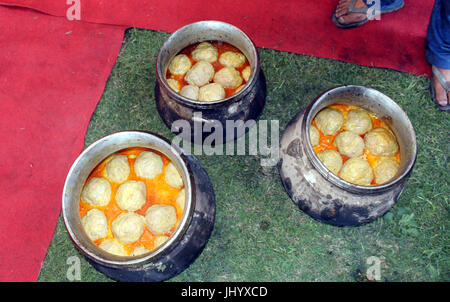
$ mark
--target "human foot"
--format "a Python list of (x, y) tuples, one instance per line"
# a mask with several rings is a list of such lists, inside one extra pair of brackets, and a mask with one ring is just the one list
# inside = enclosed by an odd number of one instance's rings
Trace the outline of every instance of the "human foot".
[[(353, 0), (340, 0), (336, 8), (335, 13), (338, 22), (343, 25), (348, 25), (354, 23), (364, 22), (367, 18), (367, 14), (359, 12), (351, 12), (350, 7)], [(368, 9), (367, 5), (365, 4), (363, 0), (357, 0), (353, 8), (359, 9), (363, 9), (361, 8)]]
[(449, 92), (450, 86), (450, 69), (443, 69), (433, 66), (432, 68), (433, 72), (431, 82), (433, 94), (433, 98), (435, 102), (441, 110), (450, 111), (450, 90)]

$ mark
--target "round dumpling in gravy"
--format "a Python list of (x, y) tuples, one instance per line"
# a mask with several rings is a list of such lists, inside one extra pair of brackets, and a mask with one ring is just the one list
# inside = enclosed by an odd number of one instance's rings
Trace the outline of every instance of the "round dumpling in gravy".
[(225, 98), (226, 94), (224, 88), (219, 84), (215, 83), (211, 83), (204, 86), (199, 89), (199, 95), (198, 100), (201, 101), (208, 102), (220, 100)]
[(126, 180), (128, 177), (130, 173), (130, 168), (128, 160), (128, 157), (124, 155), (116, 155), (118, 156), (114, 156), (111, 160), (107, 162), (105, 169), (106, 174), (105, 175), (108, 179), (115, 182), (120, 183)]
[(223, 65), (228, 67), (232, 67), (236, 68), (240, 66), (245, 63), (246, 59), (246, 58), (242, 53), (238, 52), (230, 51), (225, 51), (219, 58), (219, 63)]
[(353, 132), (354, 133), (359, 135), (363, 134), (372, 129), (372, 121), (370, 116), (368, 112), (362, 109), (355, 109), (357, 110), (352, 110), (348, 112), (346, 121), (345, 122), (346, 129)]
[(318, 113), (314, 119), (316, 123), (318, 129), (325, 135), (334, 135), (340, 130), (344, 123), (344, 117), (340, 111), (332, 108), (325, 108)]
[(145, 226), (144, 217), (140, 215), (133, 212), (126, 212), (119, 215), (112, 223), (111, 228), (114, 235), (116, 239), (123, 243), (128, 244), (134, 243), (139, 240), (144, 231)]
[(236, 88), (240, 86), (241, 85), (243, 81), (240, 75), (239, 71), (232, 67), (225, 67), (221, 69), (214, 75), (214, 82), (220, 84), (222, 87), (227, 88)]
[(350, 131), (343, 131), (337, 135), (334, 141), (340, 153), (348, 157), (354, 157), (362, 155), (364, 150), (365, 145), (364, 144), (364, 140), (358, 135)]
[(141, 208), (145, 204), (146, 200), (146, 186), (143, 181), (139, 181), (129, 180), (120, 185), (117, 190), (116, 195), (116, 202), (120, 209), (130, 211), (135, 211)]
[(183, 185), (183, 181), (181, 176), (174, 164), (170, 163), (169, 163), (166, 168), (165, 173), (165, 179), (166, 183), (170, 185), (170, 186), (178, 189), (182, 187)]
[(389, 131), (383, 128), (379, 127), (372, 130), (367, 133), (364, 138), (365, 145), (369, 152), (377, 156), (388, 157), (395, 156), (397, 153), (399, 148), (395, 136)]
[(399, 164), (396, 160), (389, 158), (383, 158), (377, 162), (374, 168), (375, 178), (376, 183), (380, 185), (388, 182), (394, 178), (397, 173), (399, 169)]
[(145, 217), (145, 221), (149, 229), (153, 234), (157, 235), (161, 235), (165, 234), (171, 230), (175, 225), (177, 221), (176, 212), (175, 208), (169, 205), (152, 205), (147, 211)]
[(251, 74), (251, 68), (252, 67), (248, 66), (244, 68), (241, 73), (244, 80), (247, 82), (249, 81)]
[(89, 210), (86, 214), (82, 219), (82, 224), (85, 231), (89, 238), (93, 241), (102, 238), (106, 237), (108, 232), (108, 226), (107, 219), (104, 213), (96, 208)]
[(150, 250), (149, 250), (143, 246), (141, 245), (142, 246), (138, 246), (131, 252), (130, 256), (137, 256), (145, 254), (150, 252)]
[(113, 240), (105, 240), (104, 242), (103, 240), (99, 246), (99, 248), (111, 254), (117, 255), (120, 256), (127, 256), (127, 254), (123, 247), (117, 242)]
[(157, 248), (166, 242), (169, 238), (170, 237), (166, 236), (162, 235), (163, 236), (158, 236), (154, 241), (154, 246), (155, 250)]
[(192, 85), (185, 85), (180, 91), (180, 95), (181, 95), (187, 98), (195, 100), (198, 100), (199, 96), (199, 87)]
[(215, 73), (214, 68), (211, 64), (206, 61), (199, 61), (188, 71), (185, 77), (185, 81), (186, 80), (188, 84), (200, 87), (205, 85), (209, 83), (213, 78)]
[(179, 54), (173, 58), (168, 67), (168, 68), (170, 72), (171, 73), (175, 75), (180, 75), (184, 74), (190, 69), (192, 65), (190, 60), (188, 56), (184, 54)]
[(218, 50), (215, 46), (208, 42), (201, 42), (192, 52), (192, 58), (196, 61), (205, 61), (211, 63), (217, 61), (218, 55)]
[(319, 144), (320, 136), (320, 134), (316, 127), (315, 127), (312, 125), (310, 125), (309, 129), (309, 133), (310, 139), (312, 146), (315, 146)]
[(340, 177), (345, 180), (349, 182), (354, 184), (366, 186), (370, 185), (373, 179), (373, 172), (371, 167), (367, 160), (357, 157), (353, 157), (346, 161), (343, 165), (340, 172)]
[(341, 169), (343, 164), (343, 161), (341, 156), (338, 151), (332, 150), (326, 150), (324, 151), (317, 154), (317, 155), (319, 159), (325, 166), (328, 169), (333, 173), (337, 175)]
[(175, 91), (175, 92), (179, 92), (180, 91), (181, 85), (177, 80), (170, 78), (165, 80), (168, 82), (167, 83), (171, 89)]
[(184, 210), (185, 204), (185, 196), (186, 194), (185, 189), (182, 189), (178, 194), (176, 200), (177, 205), (183, 210)]
[(149, 151), (142, 151), (138, 156), (135, 161), (134, 166), (135, 171), (137, 176), (145, 178), (153, 179), (158, 175), (162, 173), (164, 164), (161, 156), (153, 152)]
[(111, 185), (106, 179), (97, 177), (93, 177), (85, 186), (83, 190), (81, 195), (81, 199), (86, 203), (92, 206), (105, 206), (109, 203), (111, 196)]

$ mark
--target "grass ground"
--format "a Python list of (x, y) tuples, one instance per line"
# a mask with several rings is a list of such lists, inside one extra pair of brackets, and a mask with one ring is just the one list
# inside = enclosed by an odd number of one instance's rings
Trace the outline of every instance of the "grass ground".
[[(261, 120), (278, 120), (282, 130), (292, 117), (325, 90), (338, 85), (351, 84), (363, 85), (380, 90), (396, 101), (408, 115), (415, 129), (418, 143), (418, 153), (416, 165), (398, 202), (385, 216), (361, 227), (334, 227), (312, 219), (293, 204), (281, 183), (277, 167), (262, 168), (259, 156), (196, 156), (207, 171), (214, 185), (217, 209), (214, 229), (206, 248), (190, 267), (169, 281), (365, 281), (369, 256), (377, 256), (381, 261), (381, 281), (450, 281), (449, 192), (449, 138), (450, 120), (448, 114), (439, 111), (431, 102), (427, 78), (385, 69), (369, 68), (327, 59), (311, 57), (265, 49), (259, 49), (268, 87), (267, 102)], [(102, 97), (91, 120), (85, 139), (86, 146), (102, 136), (121, 130), (145, 130), (158, 133), (170, 139), (174, 136), (165, 125), (156, 110), (154, 98), (155, 62), (158, 51), (169, 34), (149, 30), (129, 29), (126, 34), (122, 49)], [(111, 281), (92, 267), (82, 256), (71, 241), (60, 219), (37, 281), (66, 281), (67, 259), (77, 255), (81, 260), (81, 281)]]

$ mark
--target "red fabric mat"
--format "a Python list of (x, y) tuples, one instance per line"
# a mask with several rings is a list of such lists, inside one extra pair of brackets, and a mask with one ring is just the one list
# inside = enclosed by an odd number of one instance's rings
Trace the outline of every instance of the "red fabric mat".
[[(297, 0), (275, 1), (264, 0), (256, 1), (219, 0), (215, 1), (153, 0), (128, 1), (118, 0), (99, 1), (93, 0), (0, 0), (0, 4), (32, 8), (36, 11), (0, 6), (0, 140), (3, 144), (0, 150), (0, 228), (0, 281), (31, 281), (36, 280), (60, 212), (61, 194), (65, 177), (71, 164), (82, 149), (84, 134), (93, 111), (102, 94), (107, 79), (121, 46), (124, 28), (131, 26), (171, 32), (184, 25), (199, 20), (219, 20), (231, 23), (245, 31), (255, 42), (257, 46), (321, 57), (325, 57), (368, 66), (385, 67), (416, 74), (429, 73), (429, 67), (424, 57), (425, 35), (433, 0), (408, 1), (401, 11), (381, 16), (381, 21), (373, 21), (359, 28), (344, 31), (335, 27), (330, 17), (338, 0), (307, 1)], [(67, 10), (77, 2), (81, 4), (81, 22), (66, 20)]]
[[(426, 30), (434, 0), (406, 1), (405, 7), (399, 11), (381, 16), (381, 21), (372, 21), (359, 28), (347, 30), (338, 29), (331, 21), (331, 15), (338, 1), (334, 0), (309, 1), (305, 0), (285, 0), (281, 1), (265, 0), (256, 1), (220, 0), (211, 1), (199, 0), (190, 1), (180, 0), (137, 0), (133, 1), (113, 0), (104, 1), (88, 0), (69, 0), (70, 3), (77, 1), (81, 4), (81, 20), (95, 23), (116, 24), (172, 32), (183, 25), (200, 20), (219, 20), (231, 23), (245, 31), (255, 42), (257, 46), (321, 57), (331, 58), (361, 65), (390, 68), (414, 74), (430, 74), (430, 68), (424, 58)], [(30, 7), (56, 16), (66, 16), (68, 9), (73, 5), (68, 5), (66, 1), (42, 0), (0, 0), (0, 3)]]
[(102, 94), (106, 82), (120, 49), (124, 31), (122, 27), (72, 22), (65, 19), (34, 12), (26, 9), (0, 7), (0, 141), (2, 145), (0, 151), (0, 281), (34, 281), (37, 277), (55, 228), (61, 207), (62, 189), (67, 172), (84, 145), (84, 136), (91, 115)]

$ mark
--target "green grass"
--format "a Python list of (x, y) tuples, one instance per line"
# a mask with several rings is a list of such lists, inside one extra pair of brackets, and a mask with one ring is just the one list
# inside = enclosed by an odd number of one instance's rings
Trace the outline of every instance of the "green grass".
[[(425, 76), (416, 76), (391, 70), (365, 67), (336, 61), (259, 48), (263, 70), (267, 79), (268, 94), (266, 105), (261, 120), (279, 120), (281, 130), (298, 111), (307, 106), (317, 95), (334, 86), (349, 84), (363, 85), (377, 89), (394, 99), (408, 115), (415, 129), (418, 143), (418, 153), (416, 165), (398, 202), (385, 216), (369, 224), (358, 227), (334, 227), (312, 219), (295, 206), (282, 186), (277, 167), (261, 168), (259, 156), (197, 156), (209, 175), (215, 189), (217, 210), (214, 229), (206, 248), (191, 266), (169, 281), (364, 281), (368, 257), (377, 256), (381, 261), (381, 280), (386, 281), (450, 281), (449, 194), (449, 166), (448, 161), (450, 120), (447, 114), (439, 111), (432, 103), (428, 89), (429, 81)], [(158, 133), (170, 139), (174, 137), (157, 113), (154, 100), (155, 62), (158, 51), (169, 34), (147, 30), (129, 29), (126, 34), (122, 49), (102, 97), (93, 115), (85, 138), (86, 146), (102, 136), (121, 130), (145, 130)], [(81, 258), (81, 281), (111, 281), (92, 267), (82, 256), (71, 241), (60, 219), (37, 281), (67, 281), (66, 273), (69, 266), (66, 262), (71, 255)]]

